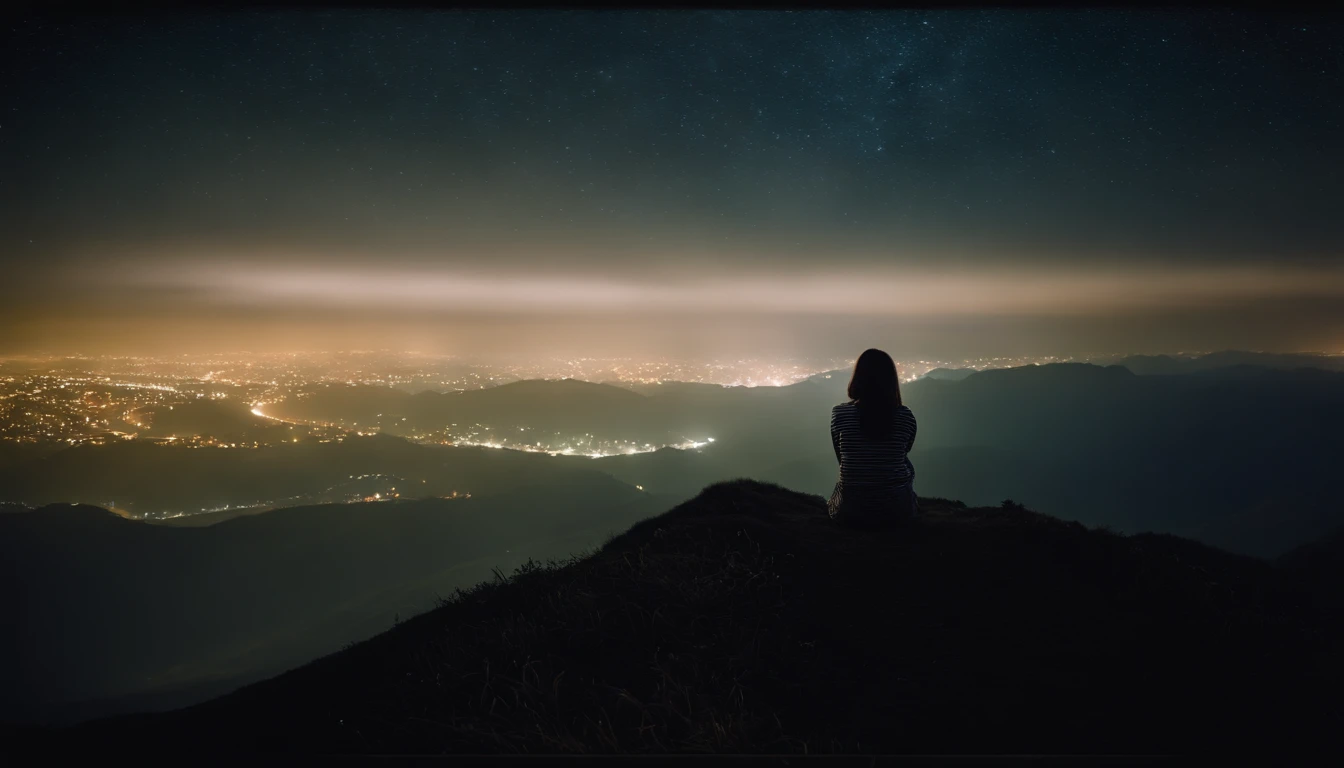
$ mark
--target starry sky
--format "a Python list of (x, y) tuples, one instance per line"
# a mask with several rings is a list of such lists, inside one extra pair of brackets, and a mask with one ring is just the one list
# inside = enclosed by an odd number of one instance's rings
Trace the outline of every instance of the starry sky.
[(1234, 348), (1344, 350), (1344, 23), (1326, 16), (1193, 12), (965, 10), (860, 12), (290, 11), (9, 19), (0, 118), (0, 257), (8, 277), (0, 351), (134, 352), (379, 347), (474, 353), (827, 354), (882, 344), (901, 354), (1070, 354)]

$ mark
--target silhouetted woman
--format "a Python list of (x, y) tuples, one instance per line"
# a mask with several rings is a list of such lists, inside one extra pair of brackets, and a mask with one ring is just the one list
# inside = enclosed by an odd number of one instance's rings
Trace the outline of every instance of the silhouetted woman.
[(910, 409), (902, 404), (895, 362), (886, 352), (868, 348), (857, 360), (848, 389), (849, 402), (834, 406), (831, 419), (831, 435), (839, 466), (839, 479), (828, 505), (830, 516), (839, 522), (865, 527), (881, 526), (911, 518), (919, 511), (913, 487), (914, 471), (908, 456), (916, 437), (916, 421)]

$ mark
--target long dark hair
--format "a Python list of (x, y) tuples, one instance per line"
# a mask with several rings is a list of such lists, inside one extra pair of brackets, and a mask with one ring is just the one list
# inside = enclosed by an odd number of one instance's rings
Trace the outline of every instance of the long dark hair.
[(892, 358), (886, 352), (873, 348), (864, 351), (857, 359), (847, 392), (850, 399), (858, 403), (860, 427), (865, 435), (872, 438), (881, 437), (891, 426), (891, 418), (895, 410), (902, 405), (897, 369)]

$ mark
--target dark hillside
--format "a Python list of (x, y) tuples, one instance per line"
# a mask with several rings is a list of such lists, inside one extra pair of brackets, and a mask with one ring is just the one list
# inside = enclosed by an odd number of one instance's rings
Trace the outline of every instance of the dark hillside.
[(627, 436), (668, 429), (658, 413), (651, 412), (645, 397), (626, 388), (571, 379), (555, 380), (523, 380), (481, 389), (441, 393), (427, 390), (413, 396), (391, 389), (357, 386), (313, 386), (298, 397), (269, 405), (266, 413), (283, 418), (338, 423), (348, 427), (378, 428), (398, 434), (437, 430), (453, 423), (462, 426), (477, 424), (501, 429), (523, 427), (545, 433), (622, 435)]
[(958, 381), (963, 380), (976, 372), (974, 369), (952, 368), (938, 367), (927, 372), (920, 378), (925, 378), (935, 380), (941, 380)]
[(1315, 605), (1325, 621), (1339, 622), (1344, 616), (1344, 611), (1340, 608), (1344, 591), (1344, 529), (1339, 529), (1317, 541), (1299, 547), (1279, 557), (1275, 562), (1282, 568), (1292, 573), (1309, 586)]
[(228, 506), (282, 507), (326, 503), (328, 493), (348, 490), (343, 486), (362, 475), (386, 475), (419, 487), (415, 494), (446, 495), (459, 490), (479, 497), (517, 489), (521, 477), (530, 485), (567, 485), (581, 472), (593, 485), (610, 481), (591, 461), (562, 467), (547, 455), (469, 447), (422, 445), (384, 434), (346, 438), (345, 442), (282, 444), (255, 449), (201, 450), (124, 440), (105, 446), (74, 446), (47, 456), (34, 452), (11, 465), (0, 465), (0, 499), (37, 506), (55, 502), (79, 502), (126, 509), (141, 514), (196, 512)]
[(144, 430), (147, 434), (161, 437), (174, 436), (178, 437), (211, 436), (221, 439), (246, 440), (266, 440), (269, 435), (275, 440), (284, 439), (275, 435), (287, 432), (287, 426), (254, 415), (248, 406), (236, 401), (223, 402), (207, 399), (172, 406), (142, 409), (138, 416), (148, 420), (149, 426)]
[[(575, 474), (572, 483), (530, 488), (519, 482), (514, 490), (483, 497), (449, 499), (431, 498), (288, 508), (239, 517), (200, 527), (166, 526), (125, 519), (97, 507), (57, 505), (0, 516), (0, 561), (6, 568), (0, 595), (10, 629), (0, 636), (0, 721), (64, 724), (138, 709), (133, 697), (157, 696), (165, 710), (196, 703), (279, 673), (388, 629), (396, 620), (433, 608), (436, 598), (490, 577), (493, 568), (509, 571), (529, 558), (561, 557), (590, 550), (610, 535), (673, 504), (595, 473), (591, 477)], [(199, 692), (206, 682), (216, 687), (206, 695)]]
[(713, 485), (694, 499), (613, 539), (598, 554), (557, 569), (525, 569), (507, 583), (483, 585), (376, 638), (235, 694), (174, 713), (97, 722), (38, 740), (44, 748), (56, 746), (370, 752), (1007, 752), (1337, 749), (1341, 674), (1332, 622), (1310, 609), (1290, 572), (1168, 535), (1117, 536), (1014, 508), (967, 509), (953, 502), (925, 500), (926, 518), (905, 530), (864, 534), (835, 528), (824, 518), (821, 499), (752, 481)]

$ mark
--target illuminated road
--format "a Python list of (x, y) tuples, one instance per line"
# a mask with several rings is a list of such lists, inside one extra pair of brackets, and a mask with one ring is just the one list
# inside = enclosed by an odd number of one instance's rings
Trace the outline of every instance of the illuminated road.
[(308, 426), (300, 422), (288, 420), (278, 417), (270, 416), (262, 411), (259, 403), (251, 409), (251, 413), (256, 416), (266, 419), (287, 424), (303, 426)]
[(589, 452), (568, 448), (552, 450), (522, 444), (511, 445), (495, 442), (458, 439), (449, 441), (431, 440), (416, 441), (427, 444), (445, 444), (458, 446), (479, 447), (534, 453), (543, 453), (552, 456), (584, 456), (595, 459), (656, 452), (665, 448), (671, 448), (679, 450), (696, 450), (715, 442), (714, 437), (701, 441), (687, 439), (680, 443), (643, 448), (627, 448), (610, 452), (597, 451)]
[(260, 407), (266, 403), (256, 403), (251, 410), (252, 414), (261, 418), (289, 425), (297, 426), (314, 427), (332, 428), (345, 429), (339, 425), (314, 421), (310, 422), (286, 419), (269, 415), (263, 412)]

